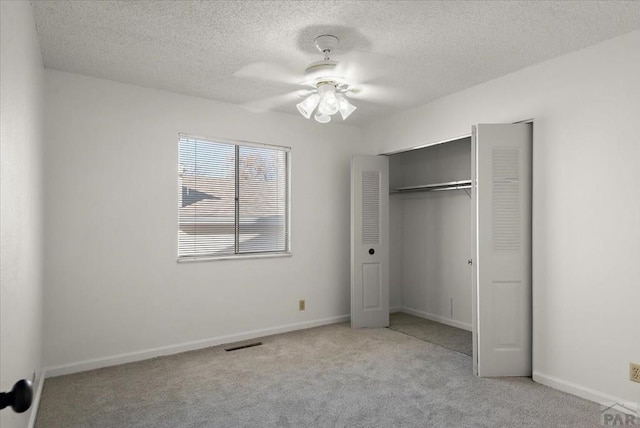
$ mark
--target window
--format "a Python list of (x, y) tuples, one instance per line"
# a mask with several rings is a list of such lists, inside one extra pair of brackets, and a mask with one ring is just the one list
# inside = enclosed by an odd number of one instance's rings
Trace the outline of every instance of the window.
[(178, 261), (187, 260), (246, 255), (289, 254), (289, 148), (220, 140), (212, 140), (180, 134), (179, 139), (178, 204), (179, 220), (178, 243)]

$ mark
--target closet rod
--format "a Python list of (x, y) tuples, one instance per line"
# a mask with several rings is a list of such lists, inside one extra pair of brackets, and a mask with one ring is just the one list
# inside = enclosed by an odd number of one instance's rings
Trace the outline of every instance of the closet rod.
[(398, 188), (389, 192), (393, 194), (398, 193), (418, 192), (429, 191), (441, 191), (448, 190), (467, 189), (471, 188), (471, 180), (464, 180), (460, 181), (454, 181), (442, 183), (437, 183), (424, 185), (410, 186)]

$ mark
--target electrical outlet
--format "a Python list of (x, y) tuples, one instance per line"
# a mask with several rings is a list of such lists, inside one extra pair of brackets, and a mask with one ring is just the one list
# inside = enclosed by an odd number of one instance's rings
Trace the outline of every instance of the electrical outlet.
[(638, 364), (630, 363), (630, 380), (635, 382), (639, 382), (640, 384), (640, 364)]
[(299, 311), (304, 311), (305, 309), (305, 300), (303, 299), (304, 300), (299, 300)]

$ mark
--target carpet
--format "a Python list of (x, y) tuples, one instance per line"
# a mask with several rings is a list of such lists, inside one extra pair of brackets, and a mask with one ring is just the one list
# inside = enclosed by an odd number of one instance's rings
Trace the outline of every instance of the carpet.
[(228, 352), (221, 346), (69, 375), (46, 379), (36, 423), (37, 428), (118, 427), (428, 427), (599, 427), (599, 405), (535, 383), (528, 378), (478, 378), (473, 375), (471, 357), (388, 329), (350, 329), (348, 322), (260, 338), (264, 345)]
[(468, 331), (401, 312), (397, 312), (390, 314), (390, 329), (443, 347), (450, 350), (462, 353), (472, 357), (472, 333)]

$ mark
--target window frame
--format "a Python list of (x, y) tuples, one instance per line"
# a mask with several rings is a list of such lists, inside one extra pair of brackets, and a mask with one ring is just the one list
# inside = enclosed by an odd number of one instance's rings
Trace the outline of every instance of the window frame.
[[(178, 189), (181, 185), (180, 176), (180, 142), (184, 139), (189, 139), (206, 142), (226, 144), (235, 146), (236, 154), (239, 147), (253, 147), (264, 148), (281, 151), (285, 153), (285, 178), (286, 182), (285, 187), (286, 196), (285, 219), (285, 251), (267, 251), (247, 253), (226, 254), (218, 255), (213, 254), (199, 255), (180, 256), (180, 244), (179, 240), (180, 228), (180, 217), (179, 204), (177, 204), (176, 212), (177, 222), (176, 248), (178, 253), (177, 260), (178, 263), (187, 263), (218, 260), (231, 260), (248, 259), (269, 258), (292, 257), (291, 239), (291, 147), (271, 144), (240, 140), (203, 136), (186, 133), (178, 133), (177, 153), (178, 157), (176, 176), (178, 180)], [(236, 211), (235, 220), (234, 235), (239, 234), (238, 225), (238, 219), (239, 213)], [(239, 184), (236, 179), (234, 190), (237, 193)], [(236, 168), (239, 166), (236, 161)]]

